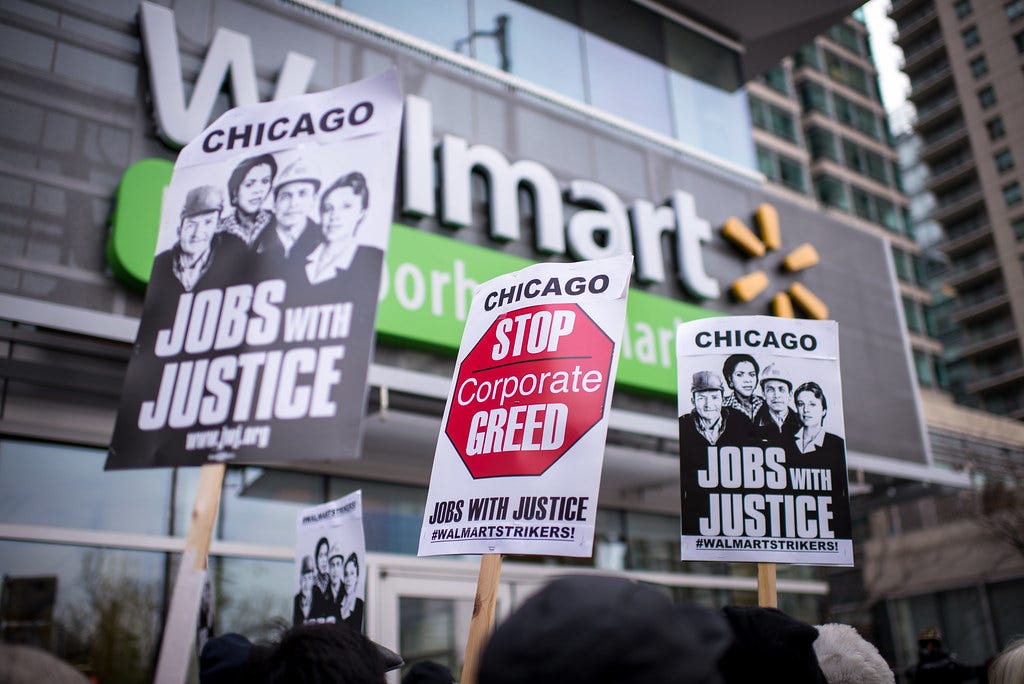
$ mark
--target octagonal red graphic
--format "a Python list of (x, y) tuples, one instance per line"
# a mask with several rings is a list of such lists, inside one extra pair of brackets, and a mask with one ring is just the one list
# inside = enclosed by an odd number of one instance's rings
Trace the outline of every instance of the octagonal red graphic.
[(615, 343), (577, 304), (546, 304), (527, 307), (501, 315), (494, 321), (459, 366), (445, 432), (474, 479), (503, 476), (541, 475), (602, 419)]

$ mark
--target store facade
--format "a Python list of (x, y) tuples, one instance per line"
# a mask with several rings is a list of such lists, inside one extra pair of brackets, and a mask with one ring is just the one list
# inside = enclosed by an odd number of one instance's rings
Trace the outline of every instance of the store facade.
[[(368, 632), (410, 658), (429, 657), (458, 665), (478, 570), (475, 559), (423, 560), (414, 557), (433, 449), (473, 285), (533, 261), (593, 258), (632, 251), (636, 263), (602, 481), (595, 556), (579, 566), (626, 573), (711, 605), (752, 601), (756, 586), (751, 566), (678, 562), (678, 470), (673, 330), (677, 322), (712, 314), (767, 314), (776, 292), (794, 293), (798, 315), (823, 304), (839, 324), (851, 481), (867, 489), (900, 480), (962, 485), (964, 477), (932, 466), (924, 433), (888, 248), (883, 242), (766, 185), (755, 171), (741, 75), (743, 45), (709, 28), (646, 4), (594, 3), (594, 9), (544, 13), (518, 2), (460, 2), (427, 17), (347, 4), (357, 15), (310, 0), (182, 1), (169, 8), (128, 1), (95, 7), (25, 2), (4, 5), (0, 56), (3, 156), (0, 160), (0, 304), (3, 398), (0, 426), (0, 552), (6, 638), (18, 631), (99, 672), (149, 672), (195, 490), (197, 468), (102, 472), (146, 277), (145, 245), (155, 234), (160, 192), (177, 148), (230, 105), (324, 89), (396, 67), (407, 99), (394, 224), (383, 281), (361, 459), (323, 466), (229, 467), (211, 554), (218, 629), (260, 636), (290, 610), (295, 514), (300, 508), (362, 489), (370, 564), (367, 575)], [(780, 605), (807, 620), (820, 620), (828, 587), (810, 568), (780, 568)], [(498, 613), (505, 612), (564, 565), (523, 558), (506, 562)], [(775, 210), (783, 246), (755, 258), (724, 238), (721, 227), (733, 216), (754, 230)], [(786, 253), (808, 242), (820, 256), (813, 268), (789, 272), (780, 266)], [(748, 302), (733, 294), (733, 283), (760, 269), (771, 285)], [(656, 47), (637, 43), (637, 35), (659, 35)]]

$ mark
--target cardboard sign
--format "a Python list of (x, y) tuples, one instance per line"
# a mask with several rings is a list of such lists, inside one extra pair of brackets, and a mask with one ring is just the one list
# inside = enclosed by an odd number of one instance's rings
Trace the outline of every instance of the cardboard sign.
[(745, 561), (853, 566), (853, 555), (845, 451), (845, 438), (836, 323), (755, 316), (704, 319), (679, 325), (676, 335), (679, 373), (679, 423), (682, 513), (681, 560)]
[(381, 270), (391, 222), (402, 101), (394, 71), (381, 76), (320, 93), (229, 110), (182, 150), (165, 193), (155, 257), (133, 356), (130, 361), (106, 468), (198, 465), (229, 460), (253, 463), (350, 458), (358, 453)]
[(302, 510), (297, 517), (296, 567), (296, 580), (293, 604), (293, 625), (312, 622), (345, 623), (362, 632), (365, 626), (365, 592), (366, 588), (365, 539), (362, 518), (361, 490), (337, 500)]
[(597, 500), (614, 375), (618, 361), (632, 258), (627, 255), (603, 260), (565, 264), (543, 263), (488, 281), (475, 290), (436, 450), (419, 548), (420, 556), (477, 553), (590, 556), (592, 548)]

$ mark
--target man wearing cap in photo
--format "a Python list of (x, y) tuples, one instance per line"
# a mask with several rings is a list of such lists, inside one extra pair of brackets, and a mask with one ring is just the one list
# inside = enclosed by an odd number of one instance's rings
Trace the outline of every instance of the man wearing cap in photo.
[(311, 619), (313, 606), (313, 588), (315, 575), (311, 556), (303, 556), (300, 575), (300, 591), (294, 596), (293, 617), (293, 625), (301, 624)]
[(700, 371), (692, 375), (691, 395), (694, 411), (680, 417), (679, 422), (680, 443), (682, 452), (704, 459), (708, 446), (742, 446), (750, 444), (752, 424), (743, 412), (723, 405), (725, 385), (720, 375), (712, 371)]
[(754, 435), (763, 446), (779, 446), (787, 448), (794, 443), (796, 433), (801, 427), (801, 422), (791, 406), (793, 385), (787, 373), (777, 364), (769, 364), (762, 372), (760, 382), (765, 403), (754, 416)]
[(321, 182), (315, 169), (306, 160), (298, 159), (285, 166), (277, 178), (273, 191), (273, 204), (274, 220), (259, 234), (254, 243), (254, 249), (257, 255), (258, 277), (283, 276), (290, 284), (300, 278), (305, 279), (305, 266), (307, 258), (320, 242), (321, 236), (320, 225), (311, 219), (311, 213), (314, 209)]
[(222, 193), (213, 186), (206, 185), (194, 188), (187, 193), (177, 230), (177, 243), (170, 249), (156, 255), (148, 288), (173, 303), (172, 310), (177, 308), (178, 296), (186, 292), (196, 292), (216, 287), (222, 287), (236, 282), (246, 271), (247, 251), (243, 242), (235, 236), (225, 232), (219, 232), (220, 213), (223, 207)]
[(323, 613), (315, 616), (322, 621), (331, 622), (341, 622), (341, 604), (344, 597), (344, 570), (345, 554), (337, 544), (331, 546), (328, 557), (329, 573), (330, 581), (328, 586)]

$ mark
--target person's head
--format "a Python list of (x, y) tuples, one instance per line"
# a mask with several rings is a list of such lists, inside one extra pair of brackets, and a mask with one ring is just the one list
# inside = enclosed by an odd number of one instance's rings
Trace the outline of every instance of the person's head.
[(798, 387), (793, 394), (797, 414), (802, 424), (807, 427), (814, 427), (822, 425), (827, 411), (827, 402), (820, 386), (814, 382), (805, 382)]
[(695, 412), (704, 420), (714, 421), (720, 418), (724, 391), (724, 384), (718, 374), (711, 371), (701, 371), (693, 374), (692, 379), (691, 394)]
[(321, 537), (318, 541), (315, 550), (316, 565), (317, 571), (321, 576), (327, 576), (329, 571), (328, 556), (330, 545), (327, 537)]
[(331, 242), (352, 239), (365, 216), (368, 205), (369, 193), (365, 178), (360, 172), (353, 172), (339, 178), (327, 188), (321, 196), (320, 207), (323, 234), (326, 241)]
[(748, 354), (733, 354), (728, 357), (723, 365), (723, 375), (728, 386), (737, 394), (747, 399), (752, 396), (757, 386), (760, 368), (754, 357)]
[(328, 560), (329, 566), (329, 572), (331, 584), (336, 587), (341, 585), (343, 580), (344, 566), (344, 556), (341, 550), (336, 546), (332, 546), (330, 551)]
[(384, 684), (388, 664), (376, 644), (345, 623), (310, 623), (293, 627), (285, 631), (276, 642), (254, 646), (247, 665), (247, 671), (251, 678), (246, 680), (263, 684), (290, 684), (294, 682), (309, 684)]
[(731, 640), (725, 619), (712, 610), (695, 605), (675, 605), (660, 589), (617, 576), (576, 575), (557, 579), (523, 602), (513, 614), (496, 628), (485, 647), (480, 662), (478, 684), (632, 684), (662, 682), (677, 684), (718, 684), (718, 661)]
[(942, 636), (938, 629), (934, 628), (925, 628), (920, 631), (917, 638), (920, 657), (937, 657), (945, 653)]
[(894, 674), (875, 646), (860, 636), (855, 628), (849, 625), (832, 623), (817, 626), (818, 638), (814, 641), (813, 646), (818, 662), (829, 684), (894, 684), (895, 680)]
[(720, 670), (726, 684), (746, 684), (757, 681), (782, 682), (789, 684), (827, 684), (813, 647), (819, 632), (814, 626), (792, 617), (777, 609), (755, 606), (731, 606), (723, 607), (722, 613), (728, 621), (735, 638), (733, 643), (720, 662)]
[(242, 161), (233, 170), (228, 181), (229, 200), (231, 204), (246, 214), (254, 214), (259, 210), (270, 191), (277, 172), (277, 165), (272, 155), (268, 154), (262, 154)]
[(308, 556), (304, 556), (302, 560), (300, 578), (300, 592), (307, 597), (311, 595), (315, 577), (312, 559)]
[(351, 594), (355, 593), (359, 578), (359, 563), (357, 555), (353, 552), (348, 555), (344, 562), (343, 577), (346, 592)]
[(301, 159), (295, 161), (284, 167), (277, 179), (274, 189), (274, 212), (277, 222), (287, 230), (304, 225), (315, 202), (316, 194), (320, 186), (320, 182), (312, 168)]
[(766, 367), (761, 375), (761, 386), (765, 401), (771, 411), (780, 414), (788, 411), (792, 388), (792, 383), (779, 366), (771, 364)]
[(88, 684), (89, 680), (80, 672), (70, 665), (49, 652), (37, 647), (0, 641), (0, 682), (7, 684), (34, 684), (38, 682), (49, 684)]
[(413, 664), (402, 678), (401, 684), (456, 684), (456, 680), (451, 670), (438, 662), (427, 660), (422, 660)]
[(215, 187), (206, 185), (194, 188), (188, 192), (181, 213), (181, 219), (178, 229), (179, 248), (185, 254), (192, 257), (197, 257), (209, 250), (212, 239), (218, 229), (220, 213), (223, 207), (222, 195)]
[(1024, 680), (1024, 637), (1019, 637), (1010, 643), (995, 659), (988, 668), (988, 684), (1018, 684)]

